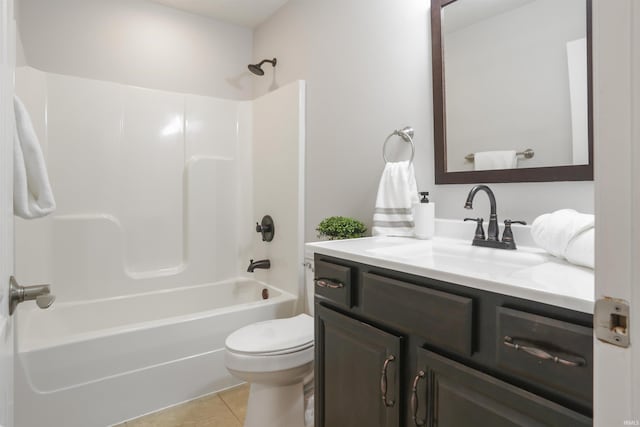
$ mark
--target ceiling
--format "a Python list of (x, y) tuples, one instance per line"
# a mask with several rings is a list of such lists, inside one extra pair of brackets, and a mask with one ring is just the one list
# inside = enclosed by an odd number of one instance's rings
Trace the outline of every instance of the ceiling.
[(206, 16), (246, 27), (253, 28), (263, 22), (268, 18), (277, 10), (285, 4), (289, 0), (151, 0), (177, 9), (200, 15)]

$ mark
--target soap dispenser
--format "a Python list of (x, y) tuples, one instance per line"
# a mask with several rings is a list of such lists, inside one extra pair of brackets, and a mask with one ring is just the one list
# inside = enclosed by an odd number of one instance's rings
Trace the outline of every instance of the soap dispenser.
[(429, 239), (433, 238), (435, 229), (435, 204), (430, 202), (428, 198), (429, 192), (419, 192), (421, 197), (419, 202), (414, 204), (414, 221), (415, 225), (414, 232), (415, 237), (419, 239)]

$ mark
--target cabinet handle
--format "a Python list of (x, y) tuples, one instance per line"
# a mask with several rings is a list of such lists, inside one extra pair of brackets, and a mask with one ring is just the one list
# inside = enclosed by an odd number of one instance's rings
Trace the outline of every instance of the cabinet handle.
[(382, 396), (382, 401), (386, 407), (390, 407), (394, 406), (395, 402), (394, 400), (387, 400), (387, 371), (389, 363), (396, 360), (394, 355), (389, 355), (385, 360), (382, 370), (381, 376), (380, 385)]
[(334, 279), (322, 278), (318, 278), (314, 279), (316, 286), (324, 288), (335, 289), (339, 289), (344, 287), (344, 284)]
[(507, 347), (515, 349), (516, 351), (520, 350), (533, 356), (540, 359), (547, 360), (551, 360), (556, 363), (569, 367), (577, 367), (585, 365), (585, 360), (576, 360), (574, 361), (561, 358), (541, 349), (520, 344), (514, 343), (513, 338), (509, 336), (505, 336), (503, 343)]
[(420, 379), (425, 378), (425, 371), (419, 371), (414, 380), (412, 388), (411, 406), (412, 412), (412, 416), (415, 426), (420, 427), (425, 425), (425, 420), (420, 420), (417, 418), (418, 414), (419, 404), (419, 398), (417, 389)]

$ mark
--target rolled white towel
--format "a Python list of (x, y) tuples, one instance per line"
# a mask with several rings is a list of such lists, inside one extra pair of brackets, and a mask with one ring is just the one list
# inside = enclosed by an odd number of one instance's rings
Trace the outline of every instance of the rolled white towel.
[(595, 262), (594, 244), (595, 242), (595, 229), (592, 228), (581, 233), (570, 242), (565, 253), (566, 259), (571, 263), (591, 268), (594, 268)]
[[(566, 259), (570, 262), (593, 268), (594, 249), (593, 240), (593, 233), (587, 233), (594, 228), (594, 216), (589, 214), (583, 214), (571, 209), (565, 209), (542, 215), (535, 219), (532, 225), (531, 233), (536, 244), (554, 256)], [(581, 236), (586, 233), (586, 236)]]

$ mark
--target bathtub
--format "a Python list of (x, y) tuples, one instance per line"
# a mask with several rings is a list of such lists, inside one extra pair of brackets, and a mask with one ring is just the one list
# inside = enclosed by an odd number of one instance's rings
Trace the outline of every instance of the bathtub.
[[(15, 385), (15, 427), (101, 427), (114, 424), (238, 384), (227, 372), (224, 365), (224, 340), (230, 332), (249, 323), (294, 315), (296, 307), (296, 296), (257, 281), (241, 278), (222, 282), (92, 301), (56, 303), (48, 310), (20, 309), (17, 321), (18, 333)], [(262, 299), (266, 288), (269, 299)]]

